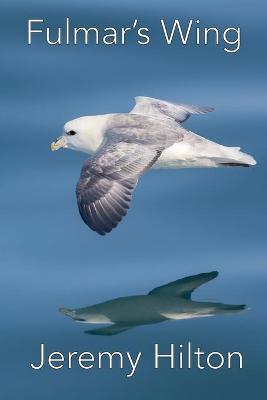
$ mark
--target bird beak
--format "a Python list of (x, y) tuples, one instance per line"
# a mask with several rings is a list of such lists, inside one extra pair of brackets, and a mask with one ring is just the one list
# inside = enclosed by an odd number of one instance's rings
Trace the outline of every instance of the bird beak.
[(53, 142), (51, 144), (51, 151), (55, 151), (59, 149), (60, 148), (65, 147), (66, 143), (66, 141), (64, 137), (62, 136), (58, 138)]

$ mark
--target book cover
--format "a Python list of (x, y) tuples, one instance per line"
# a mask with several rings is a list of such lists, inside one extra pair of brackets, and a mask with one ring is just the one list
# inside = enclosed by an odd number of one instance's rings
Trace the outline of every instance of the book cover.
[(265, 391), (267, 326), (265, 317), (266, 271), (266, 144), (265, 126), (266, 106), (266, 69), (265, 36), (266, 6), (263, 1), (160, 0), (87, 0), (23, 0), (3, 0), (1, 4), (1, 162), (2, 166), (1, 215), (1, 288), (2, 310), (1, 339), (1, 398), (7, 400), (22, 398), (33, 399), (179, 399), (263, 399)]

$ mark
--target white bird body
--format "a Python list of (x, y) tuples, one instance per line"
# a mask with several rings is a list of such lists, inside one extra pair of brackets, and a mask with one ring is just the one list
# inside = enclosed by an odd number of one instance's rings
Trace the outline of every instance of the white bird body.
[(130, 113), (117, 113), (93, 116), (84, 116), (68, 122), (64, 125), (64, 134), (51, 145), (52, 151), (62, 147), (84, 152), (92, 156), (84, 164), (76, 190), (79, 209), (82, 218), (89, 227), (102, 235), (111, 231), (120, 221), (126, 213), (130, 205), (131, 196), (140, 176), (151, 168), (225, 167), (232, 166), (248, 166), (257, 164), (253, 157), (240, 151), (240, 147), (229, 147), (218, 144), (202, 137), (186, 129), (181, 125), (193, 114), (204, 114), (213, 110), (212, 108), (181, 104), (175, 104), (160, 100), (146, 97), (137, 97), (135, 106)]
[(206, 167), (221, 167), (220, 163), (242, 163), (250, 165), (255, 165), (256, 163), (253, 157), (240, 151), (240, 147), (229, 147), (221, 145), (197, 135), (189, 131), (185, 133), (184, 139), (182, 142), (176, 143), (164, 150), (156, 163), (151, 168), (183, 168)]
[[(168, 169), (200, 167), (218, 167), (220, 163), (242, 163), (250, 165), (255, 165), (256, 163), (253, 157), (240, 151), (240, 147), (230, 147), (221, 145), (200, 136), (190, 131), (184, 130), (184, 137), (183, 141), (173, 144), (164, 150), (158, 159), (151, 168), (154, 169)], [(110, 125), (110, 123), (116, 115), (122, 114), (108, 114), (92, 116), (84, 116), (71, 121), (65, 124), (64, 129), (66, 131), (70, 130), (75, 125), (75, 130), (79, 130), (79, 135), (73, 137), (71, 142), (64, 147), (66, 147), (92, 155), (96, 153), (105, 143), (105, 133)], [(90, 126), (90, 134), (88, 134), (88, 126)], [(159, 123), (163, 122), (159, 117)]]

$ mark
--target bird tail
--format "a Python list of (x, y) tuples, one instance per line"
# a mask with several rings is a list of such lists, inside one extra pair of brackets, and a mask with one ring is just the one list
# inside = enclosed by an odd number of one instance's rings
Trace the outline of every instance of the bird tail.
[(192, 156), (199, 160), (204, 160), (203, 165), (208, 167), (239, 166), (251, 166), (256, 164), (255, 159), (251, 155), (244, 153), (240, 151), (240, 147), (230, 147), (222, 145), (202, 137), (190, 131), (186, 131), (183, 142), (188, 146), (188, 152), (192, 153)]
[(248, 310), (248, 307), (245, 305), (244, 304), (240, 305), (236, 305), (219, 303), (215, 305), (216, 314), (230, 314), (237, 313)]
[(219, 167), (231, 167), (238, 166), (247, 167), (251, 166), (256, 165), (256, 160), (250, 155), (242, 152), (239, 147), (225, 147), (225, 154), (217, 159), (216, 158), (216, 162)]

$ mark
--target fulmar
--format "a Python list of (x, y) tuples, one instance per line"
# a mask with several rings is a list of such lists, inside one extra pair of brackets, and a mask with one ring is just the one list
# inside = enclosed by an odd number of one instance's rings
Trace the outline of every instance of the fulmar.
[(88, 153), (91, 157), (84, 162), (76, 189), (77, 201), (80, 214), (84, 222), (94, 231), (101, 235), (108, 233), (117, 226), (129, 209), (133, 190), (136, 186), (141, 175), (151, 168), (215, 167), (234, 167), (239, 166), (246, 167), (257, 164), (254, 158), (240, 151), (240, 147), (227, 147), (208, 140), (184, 128), (181, 124), (187, 120), (192, 114), (205, 114), (214, 110), (214, 108), (184, 104), (177, 104), (148, 97), (135, 97), (136, 106), (128, 113), (116, 113), (92, 116), (84, 116), (70, 121), (65, 124), (63, 134), (51, 144), (52, 152), (62, 147)]

